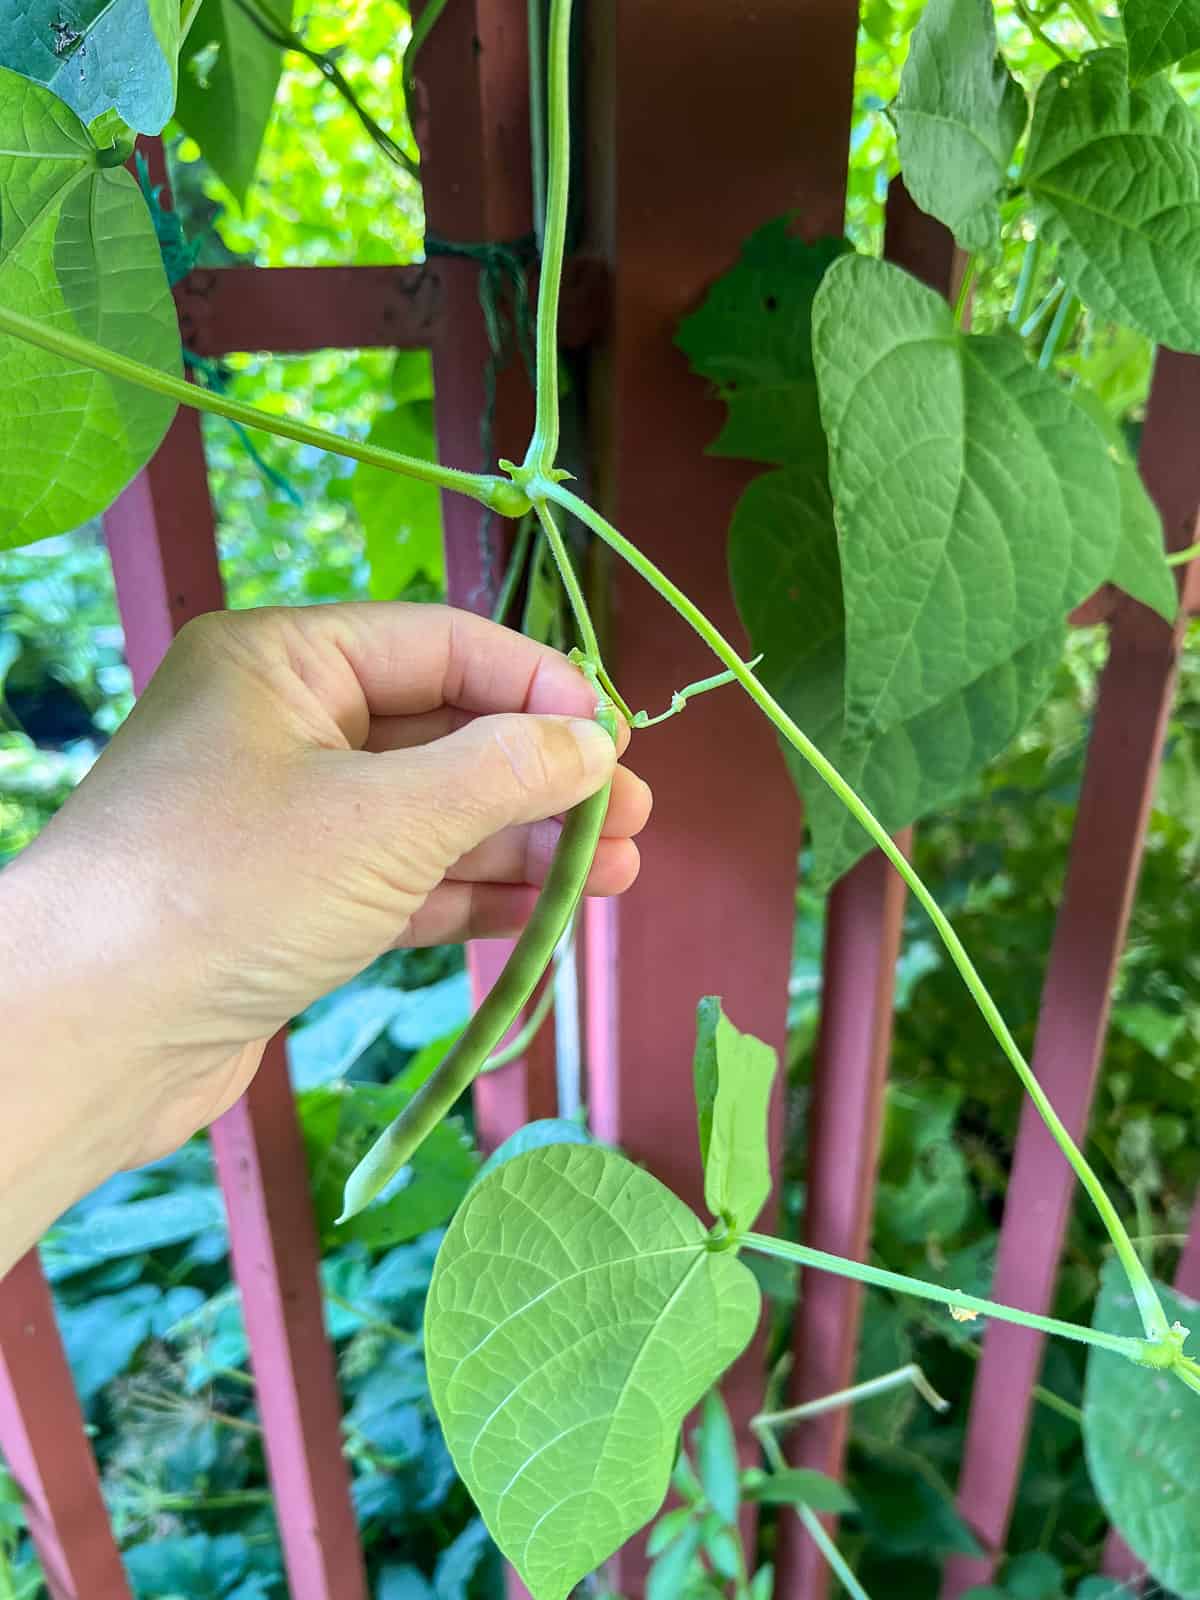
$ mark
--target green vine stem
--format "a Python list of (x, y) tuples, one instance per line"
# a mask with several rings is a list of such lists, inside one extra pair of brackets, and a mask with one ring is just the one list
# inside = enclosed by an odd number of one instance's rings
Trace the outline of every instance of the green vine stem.
[(315, 426), (265, 412), (151, 367), (71, 333), (0, 305), (0, 331), (59, 357), (141, 387), (180, 403), (284, 438), (462, 494), (506, 517), (522, 517), (530, 508), (530, 501), (507, 477), (470, 473), (345, 438)]
[(1035, 234), (1026, 245), (1014, 298), (1007, 320), (1011, 327), (1019, 328), (1025, 319), (1029, 302), (1040, 266), (1042, 251), (1041, 234)]
[(1149, 1339), (1172, 1346), (1171, 1330), (1153, 1285), (1112, 1202), (1095, 1173), (1061, 1121), (1030, 1068), (954, 928), (918, 874), (861, 798), (769, 693), (719, 631), (682, 591), (646, 556), (598, 512), (558, 482), (534, 481), (527, 486), (534, 497), (552, 499), (579, 519), (622, 558), (693, 628), (788, 742), (818, 774), (894, 866), (929, 917), (980, 1012), (1098, 1212), (1126, 1272)]
[(499, 594), (492, 611), (492, 621), (503, 624), (508, 615), (527, 567), (534, 528), (534, 517), (528, 513), (520, 521)]
[(1051, 368), (1060, 350), (1069, 340), (1074, 331), (1081, 308), (1081, 303), (1078, 297), (1072, 293), (1067, 292), (1062, 295), (1053, 319), (1047, 331), (1038, 359), (1038, 367), (1044, 371)]
[(1200, 542), (1170, 554), (1166, 558), (1166, 564), (1171, 567), (1186, 565), (1200, 555)]
[[(871, 1600), (869, 1596), (852, 1571), (834, 1541), (816, 1514), (805, 1504), (794, 1506), (795, 1513), (807, 1531), (823, 1557), (851, 1600)], [(772, 1471), (779, 1473), (787, 1470), (787, 1461), (775, 1436), (768, 1428), (758, 1428), (762, 1418), (756, 1418), (752, 1423)]]
[(868, 1400), (902, 1387), (911, 1386), (925, 1403), (939, 1413), (949, 1410), (950, 1402), (935, 1391), (918, 1364), (909, 1363), (892, 1371), (816, 1399), (777, 1411), (761, 1412), (751, 1420), (751, 1428), (760, 1435), (767, 1430), (785, 1429), (801, 1421)]
[(1049, 49), (1061, 60), (1066, 61), (1071, 59), (1069, 52), (1047, 33), (1026, 0), (1014, 0), (1014, 5), (1018, 15), (1033, 36)]
[(804, 1245), (748, 1231), (738, 1241), (743, 1248), (902, 1294), (938, 1302), (972, 1321), (974, 1316), (987, 1316), (1110, 1351), (1136, 1363), (1160, 1369), (1173, 1365), (1177, 1341), (1167, 1328), (1166, 1342), (1151, 1338), (1144, 1340), (1110, 1333), (1029, 1312), (862, 1263), (848, 1260)]
[(558, 320), (569, 202), (570, 162), (569, 54), (572, 8), (569, 0), (553, 0), (546, 49), (548, 156), (545, 216), (536, 331), (537, 368), (535, 425), (525, 458), (524, 470), (549, 477), (554, 473), (559, 441)]

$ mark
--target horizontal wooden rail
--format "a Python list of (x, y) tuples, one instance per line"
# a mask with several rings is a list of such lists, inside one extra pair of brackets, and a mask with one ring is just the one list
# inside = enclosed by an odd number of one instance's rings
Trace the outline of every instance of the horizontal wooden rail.
[[(237, 352), (305, 353), (319, 350), (382, 347), (405, 349), (431, 348), (459, 336), (465, 305), (477, 320), (479, 266), (474, 260), (438, 257), (416, 266), (230, 267), (196, 269), (175, 289), (183, 344), (196, 355), (214, 358)], [(559, 342), (566, 349), (582, 348), (595, 339), (607, 316), (608, 276), (602, 261), (578, 256), (566, 263)], [(536, 277), (531, 273), (530, 294), (536, 293)]]

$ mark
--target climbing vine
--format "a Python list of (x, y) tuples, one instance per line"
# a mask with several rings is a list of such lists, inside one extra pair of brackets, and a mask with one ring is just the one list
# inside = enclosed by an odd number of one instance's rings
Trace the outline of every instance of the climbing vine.
[[(258, 0), (148, 0), (149, 31), (126, 4), (84, 5), (70, 25), (44, 0), (0, 29), (0, 548), (59, 534), (104, 509), (152, 455), (180, 403), (381, 468), (411, 492), (465, 494), (489, 517), (520, 519), (519, 558), (538, 540), (556, 568), (600, 721), (614, 733), (618, 711), (639, 731), (662, 719), (627, 707), (611, 674), (562, 530), (565, 512), (629, 564), (709, 647), (722, 670), (677, 692), (670, 715), (701, 693), (737, 684), (775, 727), (808, 808), (818, 883), (829, 884), (874, 845), (902, 875), (1108, 1232), (1117, 1262), (1094, 1327), (1044, 1317), (754, 1232), (769, 1186), (765, 1118), (776, 1058), (706, 999), (699, 1009), (695, 1083), (709, 1223), (619, 1154), (563, 1132), (528, 1130), (486, 1165), (448, 1231), (433, 1278), (425, 1327), (431, 1390), (456, 1464), (497, 1542), (539, 1600), (558, 1600), (657, 1513), (669, 1485), (682, 1421), (748, 1343), (760, 1317), (760, 1291), (742, 1256), (771, 1256), (941, 1304), (952, 1318), (996, 1317), (1090, 1346), (1089, 1386), (1120, 1391), (1152, 1431), (1200, 1390), (1177, 1303), (1151, 1280), (1102, 1184), (1052, 1108), (948, 918), (891, 838), (896, 829), (955, 798), (1037, 709), (1062, 649), (1067, 613), (1107, 582), (1171, 620), (1178, 601), (1160, 524), (1117, 425), (1058, 371), (1057, 358), (1094, 323), (1121, 323), (1167, 348), (1200, 353), (1200, 127), (1169, 73), (1200, 44), (1197, 0), (1128, 0), (1122, 17), (1100, 16), (1088, 0), (1017, 11), (1056, 60), (1030, 100), (999, 54), (991, 0), (928, 0), (915, 28), (893, 115), (904, 179), (918, 205), (949, 227), (967, 258), (953, 305), (896, 267), (831, 240), (806, 245), (786, 219), (767, 220), (677, 336), (696, 373), (723, 393), (729, 417), (712, 449), (769, 466), (742, 496), (729, 534), (733, 587), (758, 657), (748, 662), (637, 544), (570, 488), (559, 462), (558, 309), (569, 209), (571, 0), (553, 0), (533, 79), (546, 81), (535, 368), (536, 421), (524, 459), (478, 474), (265, 412), (185, 379), (164, 254), (182, 250), (126, 167), (136, 132), (157, 133), (174, 109), (236, 191), (249, 184), (263, 128), (264, 69), (233, 130), (203, 94), (242, 66), (238, 38), (303, 54), (356, 111), (369, 135), (407, 176), (417, 160), (364, 110), (333, 58), (308, 46), (285, 7)], [(529, 998), (570, 924), (594, 849), (604, 796), (573, 813), (530, 927), (478, 1016), (345, 1183), (346, 1220), (391, 1203), (415, 1152), (471, 1081)], [(1114, 1425), (1089, 1437), (1094, 1476), (1116, 1520), (1164, 1582), (1200, 1594), (1200, 1573), (1179, 1569), (1158, 1520), (1128, 1512), (1129, 1474), (1112, 1470)], [(1014, 213), (1028, 232), (1026, 260), (1002, 325), (969, 328), (973, 286)], [(524, 257), (459, 242), (441, 247), (480, 256), (481, 285), (510, 279), (517, 337), (491, 326), (493, 357), (520, 340)], [(852, 1592), (862, 1592), (815, 1516), (831, 1492), (816, 1479), (781, 1486)], [(770, 1417), (759, 1418), (768, 1464), (783, 1477)], [(403, 76), (441, 9), (433, 4), (414, 34)]]

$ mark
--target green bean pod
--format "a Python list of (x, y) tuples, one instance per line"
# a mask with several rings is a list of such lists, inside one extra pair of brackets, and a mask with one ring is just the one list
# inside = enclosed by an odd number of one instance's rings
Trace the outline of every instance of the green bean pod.
[[(610, 782), (569, 812), (545, 882), (530, 918), (500, 976), (471, 1019), (459, 1040), (403, 1111), (381, 1135), (352, 1172), (346, 1184), (341, 1222), (361, 1212), (410, 1160), (415, 1151), (467, 1089), (529, 999), (549, 963), (578, 906), (599, 841), (611, 789)], [(616, 739), (617, 717), (611, 704), (600, 704), (595, 718)]]

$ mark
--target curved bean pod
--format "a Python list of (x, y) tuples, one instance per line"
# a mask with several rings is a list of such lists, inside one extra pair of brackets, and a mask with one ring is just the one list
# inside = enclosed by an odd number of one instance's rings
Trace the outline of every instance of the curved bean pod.
[[(472, 1017), (460, 1039), (395, 1121), (381, 1134), (347, 1180), (341, 1222), (361, 1212), (395, 1176), (476, 1077), (529, 998), (548, 965), (579, 903), (596, 852), (612, 786), (608, 783), (568, 814), (550, 869), (531, 916), (497, 982)], [(618, 715), (611, 704), (601, 703), (595, 717), (615, 741)]]

